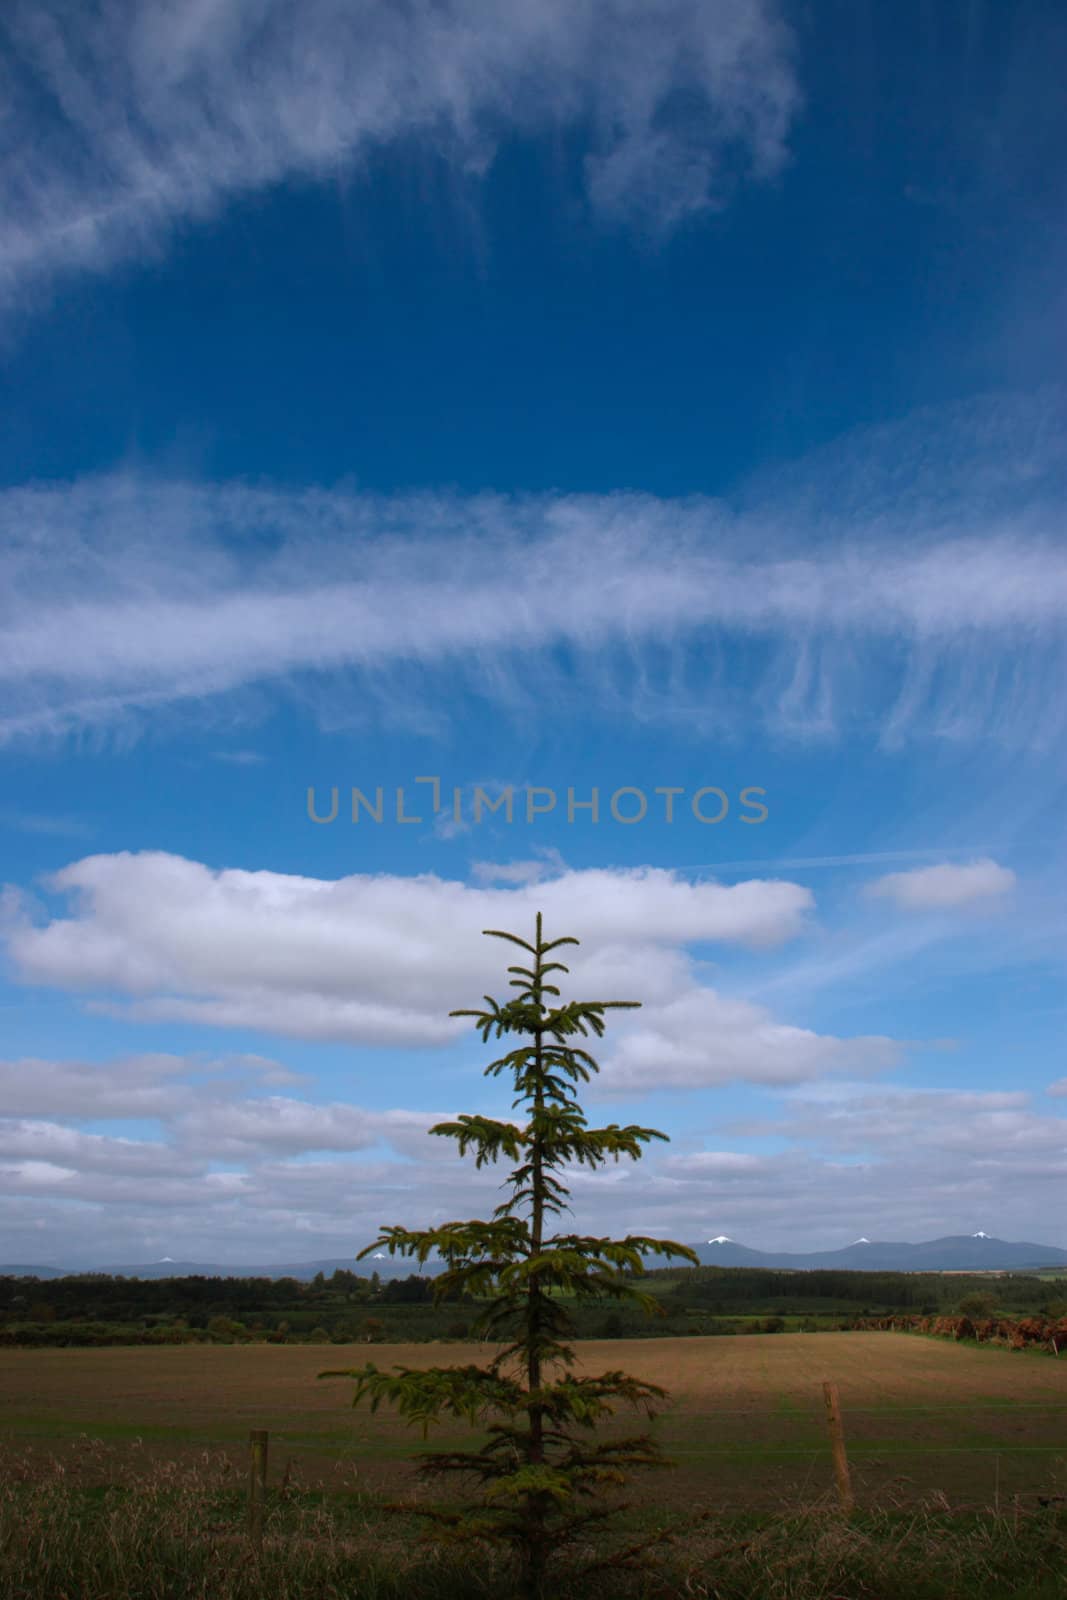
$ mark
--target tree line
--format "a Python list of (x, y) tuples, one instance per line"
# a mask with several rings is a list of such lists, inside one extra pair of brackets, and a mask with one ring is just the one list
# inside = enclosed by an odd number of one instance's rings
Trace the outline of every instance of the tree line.
[[(41, 1345), (237, 1341), (368, 1343), (461, 1340), (469, 1337), (479, 1301), (469, 1293), (434, 1303), (434, 1279), (415, 1273), (383, 1282), (378, 1275), (340, 1269), (305, 1282), (296, 1279), (192, 1277), (151, 1280), (90, 1274), (50, 1280), (0, 1276), (0, 1343)], [(673, 1267), (640, 1275), (641, 1285), (659, 1301), (665, 1315), (650, 1319), (637, 1307), (573, 1306), (577, 1338), (625, 1338), (783, 1331), (787, 1327), (819, 1329), (850, 1325), (855, 1319), (904, 1313), (930, 1317), (954, 1313), (1057, 1316), (1067, 1310), (1067, 1283), (1022, 1273), (1000, 1277), (831, 1270), (792, 1272), (755, 1268)]]

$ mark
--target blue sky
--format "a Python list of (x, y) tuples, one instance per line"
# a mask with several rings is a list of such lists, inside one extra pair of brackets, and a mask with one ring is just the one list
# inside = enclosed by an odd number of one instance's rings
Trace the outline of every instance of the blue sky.
[[(1065, 244), (1067, 26), (1057, 7), (574, 1), (507, 14), (481, 0), (396, 8), (231, 1), (77, 7), (14, 3), (0, 22), (8, 114), (0, 141), (0, 595), (3, 1094), (0, 1098), (0, 1260), (65, 1263), (180, 1257), (242, 1262), (352, 1254), (383, 1224), (486, 1214), (501, 1174), (479, 1174), (424, 1130), (439, 1116), (509, 1103), (480, 1073), (489, 1055), (447, 1011), (505, 991), (506, 963), (484, 926), (575, 934), (574, 993), (643, 1001), (608, 1028), (590, 1115), (660, 1126), (672, 1142), (630, 1169), (574, 1180), (579, 1224), (780, 1248), (977, 1231), (1057, 1243), (1067, 1154), (1064, 1060)], [(351, 789), (383, 790), (383, 820), (351, 819)], [(515, 806), (474, 821), (475, 789)]]

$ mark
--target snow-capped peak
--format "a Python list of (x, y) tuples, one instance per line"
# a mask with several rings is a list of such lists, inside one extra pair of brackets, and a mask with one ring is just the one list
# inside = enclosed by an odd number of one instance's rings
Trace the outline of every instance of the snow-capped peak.
[(707, 1244), (721, 1244), (729, 1242), (733, 1242), (728, 1236), (720, 1235), (708, 1240)]
[(863, 1236), (852, 1242), (855, 1245), (864, 1244), (869, 1244), (872, 1242), (867, 1238)]
[(971, 1236), (980, 1239), (987, 1239), (992, 1237), (983, 1231), (980, 1230)]
[(159, 1262), (157, 1264), (169, 1263), (173, 1262), (175, 1258), (168, 1256), (164, 1256), (163, 1258), (159, 1258)]

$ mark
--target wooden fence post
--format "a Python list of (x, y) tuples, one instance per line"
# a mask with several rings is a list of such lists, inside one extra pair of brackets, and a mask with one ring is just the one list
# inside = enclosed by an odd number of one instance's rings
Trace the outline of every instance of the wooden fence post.
[(250, 1437), (249, 1510), (248, 1525), (250, 1541), (257, 1552), (261, 1547), (266, 1493), (268, 1442), (269, 1435), (267, 1430), (251, 1430)]
[(838, 1391), (836, 1384), (824, 1381), (823, 1390), (830, 1435), (835, 1476), (841, 1510), (848, 1516), (854, 1508), (854, 1499), (845, 1444)]

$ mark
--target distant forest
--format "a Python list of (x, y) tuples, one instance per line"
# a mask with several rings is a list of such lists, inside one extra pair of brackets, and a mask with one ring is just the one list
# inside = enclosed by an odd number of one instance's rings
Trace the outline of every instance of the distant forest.
[[(59, 1346), (172, 1343), (453, 1341), (468, 1338), (477, 1305), (468, 1299), (432, 1304), (433, 1279), (416, 1275), (384, 1282), (342, 1269), (305, 1283), (295, 1279), (191, 1277), (148, 1280), (91, 1274), (54, 1279), (0, 1277), (0, 1345)], [(1067, 1316), (1067, 1280), (1021, 1273), (996, 1277), (831, 1270), (796, 1272), (710, 1267), (664, 1269), (646, 1274), (642, 1283), (658, 1298), (664, 1315), (653, 1317), (609, 1304), (574, 1306), (578, 1338), (735, 1335), (744, 1333), (841, 1329), (895, 1313), (931, 1316), (963, 1311), (973, 1316)]]

